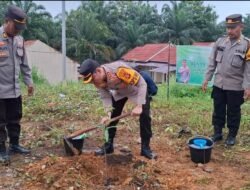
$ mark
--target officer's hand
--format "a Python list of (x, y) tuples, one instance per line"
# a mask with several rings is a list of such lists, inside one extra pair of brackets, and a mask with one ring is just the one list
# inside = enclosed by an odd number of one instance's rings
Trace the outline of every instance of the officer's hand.
[(103, 117), (101, 120), (101, 124), (103, 125), (107, 125), (110, 119), (109, 117)]
[(103, 125), (108, 125), (109, 123), (109, 121), (111, 117), (111, 112), (107, 112), (109, 113), (107, 114), (108, 116), (102, 118), (101, 123)]
[(249, 100), (250, 98), (250, 89), (246, 89), (244, 93), (244, 98), (245, 100)]
[(205, 80), (202, 85), (202, 91), (205, 92), (206, 92), (208, 83), (209, 82)]
[(28, 96), (32, 96), (34, 92), (34, 88), (33, 85), (29, 85), (31, 86), (28, 86)]
[(131, 115), (134, 116), (139, 116), (142, 112), (142, 105), (138, 105), (132, 110)]

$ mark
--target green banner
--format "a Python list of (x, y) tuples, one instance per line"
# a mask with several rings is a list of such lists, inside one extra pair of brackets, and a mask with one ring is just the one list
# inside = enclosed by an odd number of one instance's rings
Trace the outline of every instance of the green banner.
[(182, 46), (177, 46), (177, 51), (176, 72), (176, 82), (180, 83), (196, 85), (201, 85), (204, 79), (204, 77), (207, 67), (209, 61), (209, 57), (212, 49), (211, 47), (196, 46), (184, 45), (180, 45)]

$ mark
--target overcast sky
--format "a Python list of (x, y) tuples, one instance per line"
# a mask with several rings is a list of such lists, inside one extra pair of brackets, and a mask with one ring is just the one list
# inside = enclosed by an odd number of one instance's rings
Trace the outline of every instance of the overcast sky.
[[(214, 9), (219, 16), (217, 22), (220, 22), (224, 20), (226, 16), (231, 15), (229, 14), (241, 13), (244, 17), (246, 14), (250, 14), (250, 1), (205, 1), (204, 4), (206, 5), (210, 5), (214, 6)], [(61, 12), (62, 5), (61, 1), (33, 1), (44, 6), (48, 12), (50, 12), (52, 16), (55, 16)], [(69, 11), (73, 9), (75, 9), (79, 6), (81, 2), (79, 1), (66, 1), (66, 10)], [(167, 1), (149, 1), (151, 5), (152, 5), (156, 4), (159, 11), (160, 11), (163, 5), (164, 4), (169, 2)]]

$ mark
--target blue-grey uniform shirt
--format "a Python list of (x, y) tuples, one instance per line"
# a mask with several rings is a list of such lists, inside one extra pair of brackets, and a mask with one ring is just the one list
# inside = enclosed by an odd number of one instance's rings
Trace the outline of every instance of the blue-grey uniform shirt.
[[(117, 72), (120, 67), (123, 67), (131, 69), (128, 65), (119, 61), (115, 62), (101, 65), (104, 69), (106, 73), (107, 77), (107, 87), (103, 89), (99, 89), (100, 95), (104, 105), (105, 110), (109, 112), (112, 105), (112, 96), (116, 102), (117, 101), (121, 99), (126, 97), (132, 102), (138, 105), (142, 105), (146, 103), (147, 84), (143, 78), (144, 77), (139, 77), (138, 83), (133, 85), (131, 84), (127, 84), (117, 76)], [(139, 76), (140, 76), (138, 72), (136, 72)]]
[(231, 90), (238, 91), (246, 89), (250, 89), (250, 70), (249, 51), (248, 53), (249, 47), (249, 39), (241, 35), (239, 39), (232, 41), (226, 36), (220, 38), (216, 41), (211, 53), (210, 60), (205, 76), (205, 80), (210, 81), (215, 73), (214, 86), (218, 87), (225, 90)]
[(23, 37), (19, 35), (14, 37), (8, 37), (4, 31), (2, 26), (1, 28), (0, 26), (0, 99), (15, 98), (19, 97), (21, 94), (20, 86), (19, 81), (19, 77), (20, 71), (22, 72), (23, 76), (24, 82), (27, 86), (32, 85), (31, 69), (30, 68), (27, 61), (27, 58), (24, 47), (24, 42)]

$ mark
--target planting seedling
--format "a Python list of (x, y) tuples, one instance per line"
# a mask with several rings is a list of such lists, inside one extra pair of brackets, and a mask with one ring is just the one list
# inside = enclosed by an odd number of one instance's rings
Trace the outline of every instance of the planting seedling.
[(75, 131), (75, 132), (68, 136), (63, 138), (65, 150), (67, 155), (71, 155), (72, 156), (81, 154), (84, 141), (84, 140), (88, 135), (87, 133), (98, 129), (100, 128), (104, 128), (105, 132), (105, 140), (107, 136), (108, 138), (108, 133), (106, 127), (107, 126), (112, 122), (126, 117), (130, 115), (130, 113), (127, 113), (116, 117), (109, 120), (107, 125), (101, 125), (96, 127), (92, 127), (92, 128)]

